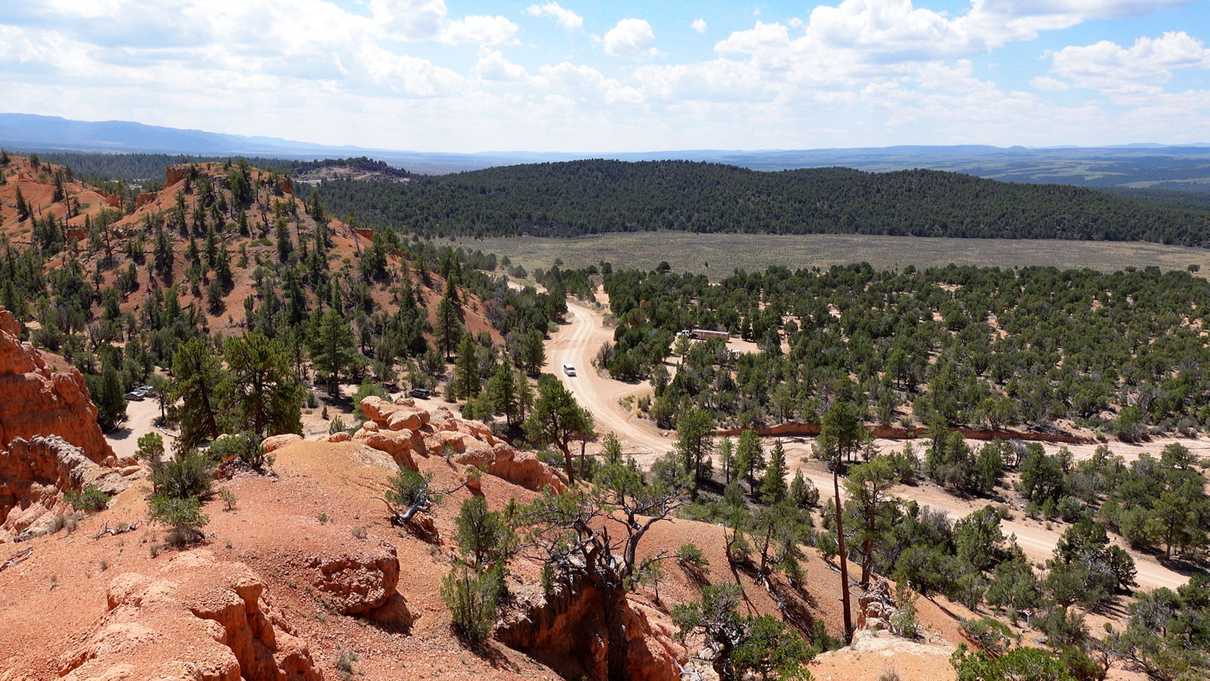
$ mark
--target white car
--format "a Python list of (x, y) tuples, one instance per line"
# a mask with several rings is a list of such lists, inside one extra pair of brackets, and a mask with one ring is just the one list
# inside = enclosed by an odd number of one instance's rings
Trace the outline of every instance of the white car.
[(565, 363), (561, 366), (565, 374), (570, 377), (576, 377), (576, 370), (574, 366), (570, 364)]

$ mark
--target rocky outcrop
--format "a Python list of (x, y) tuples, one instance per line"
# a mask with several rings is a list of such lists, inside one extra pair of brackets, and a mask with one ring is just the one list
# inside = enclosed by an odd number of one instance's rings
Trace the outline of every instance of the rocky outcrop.
[[(608, 678), (609, 639), (605, 614), (605, 596), (598, 589), (582, 586), (574, 589), (565, 589), (548, 598), (538, 592), (530, 591), (516, 595), (514, 609), (507, 613), (494, 635), (497, 640), (546, 664), (565, 678), (585, 678), (599, 680)], [(682, 663), (689, 661), (685, 649), (674, 641), (672, 624), (665, 615), (630, 598), (624, 598), (615, 605), (624, 624), (626, 643), (625, 678), (640, 681), (674, 681), (680, 679)]]
[(93, 483), (108, 493), (116, 493), (128, 485), (130, 480), (108, 465), (116, 463), (114, 456), (97, 423), (97, 410), (90, 398), (82, 375), (76, 369), (54, 370), (46, 358), (29, 344), (19, 341), (20, 325), (7, 310), (0, 309), (0, 534), (24, 536), (54, 531), (56, 518), (69, 510), (64, 500), (66, 494)]
[(218, 561), (208, 550), (195, 550), (175, 556), (155, 578), (136, 573), (125, 573), (114, 579), (107, 593), (107, 612), (84, 642), (60, 659), (60, 676), (72, 681), (99, 679), (134, 679), (230, 681), (319, 681), (323, 679), (305, 643), (291, 634), (289, 627), (267, 601), (263, 581), (244, 564)]
[(463, 466), (473, 466), (489, 474), (533, 491), (540, 491), (546, 488), (562, 491), (566, 485), (555, 470), (539, 461), (534, 454), (518, 451), (497, 437), (482, 423), (458, 418), (444, 408), (432, 413), (406, 398), (393, 402), (371, 395), (361, 401), (361, 409), (368, 419), (352, 436), (352, 440), (387, 453), (401, 466), (417, 469), (415, 457), (444, 456)]
[(860, 609), (858, 615), (858, 628), (876, 631), (890, 629), (891, 617), (895, 614), (896, 604), (888, 580), (876, 578), (869, 588), (858, 600)]
[(115, 494), (127, 488), (138, 471), (126, 471), (100, 466), (84, 456), (82, 450), (57, 436), (37, 436), (28, 440), (18, 438), (9, 443), (8, 447), (0, 450), (0, 534), (15, 534), (19, 537), (44, 534), (55, 530), (56, 518), (70, 510), (64, 498), (69, 493), (93, 484), (107, 494)]
[(323, 601), (332, 610), (345, 615), (365, 615), (386, 605), (396, 593), (400, 569), (395, 547), (384, 541), (376, 545), (349, 550), (336, 555), (313, 556), (308, 566), (316, 572), (313, 582)]
[(80, 449), (85, 457), (100, 464), (114, 455), (97, 424), (97, 410), (90, 398), (83, 376), (74, 368), (56, 371), (51, 368), (42, 354), (30, 345), (19, 340), (19, 324), (7, 310), (0, 309), (0, 449), (16, 438), (28, 439), (40, 435), (56, 435)]

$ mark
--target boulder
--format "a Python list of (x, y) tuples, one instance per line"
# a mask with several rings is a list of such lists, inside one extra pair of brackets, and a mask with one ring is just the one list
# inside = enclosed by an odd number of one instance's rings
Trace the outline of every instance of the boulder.
[(270, 453), (295, 442), (301, 441), (303, 439), (301, 435), (292, 433), (287, 433), (267, 437), (261, 443), (261, 447), (264, 453)]
[(345, 442), (351, 440), (352, 436), (347, 432), (341, 431), (327, 435), (326, 441), (334, 443)]
[(0, 448), (0, 529), (14, 534), (28, 529), (34, 535), (57, 529), (53, 518), (70, 510), (64, 498), (68, 493), (81, 490), (88, 485), (94, 485), (108, 494), (115, 494), (127, 488), (137, 475), (127, 476), (118, 470), (102, 466), (89, 459), (80, 448), (55, 435), (13, 439), (6, 448)]
[(416, 430), (428, 425), (431, 416), (427, 410), (404, 403), (393, 403), (376, 396), (368, 396), (360, 402), (361, 409), (368, 419), (382, 428), (390, 430)]
[(332, 556), (313, 556), (308, 562), (308, 567), (315, 571), (313, 582), (323, 601), (332, 610), (345, 615), (365, 615), (386, 605), (396, 593), (400, 567), (394, 546), (384, 541), (378, 544), (355, 548)]
[(399, 466), (416, 470), (417, 466), (412, 456), (412, 452), (414, 448), (412, 435), (411, 431), (378, 431), (365, 433), (359, 432), (353, 439), (361, 442), (370, 447), (384, 452), (390, 455)]

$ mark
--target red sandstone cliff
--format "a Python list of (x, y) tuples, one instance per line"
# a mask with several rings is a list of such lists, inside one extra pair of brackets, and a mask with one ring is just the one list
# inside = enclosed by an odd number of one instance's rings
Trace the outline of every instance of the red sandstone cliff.
[(99, 464), (114, 455), (97, 424), (97, 409), (90, 399), (83, 376), (74, 368), (62, 371), (52, 369), (41, 354), (29, 344), (19, 341), (19, 324), (9, 311), (0, 308), (0, 449), (6, 448), (14, 438), (30, 439), (40, 435), (57, 435), (67, 442), (81, 449), (85, 457)]

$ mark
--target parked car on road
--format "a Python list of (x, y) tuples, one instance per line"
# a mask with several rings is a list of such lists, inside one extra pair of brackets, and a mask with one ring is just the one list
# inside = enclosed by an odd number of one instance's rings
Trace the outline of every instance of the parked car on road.
[(573, 377), (577, 376), (576, 371), (574, 366), (570, 364), (564, 363), (562, 366), (564, 372), (566, 376)]

